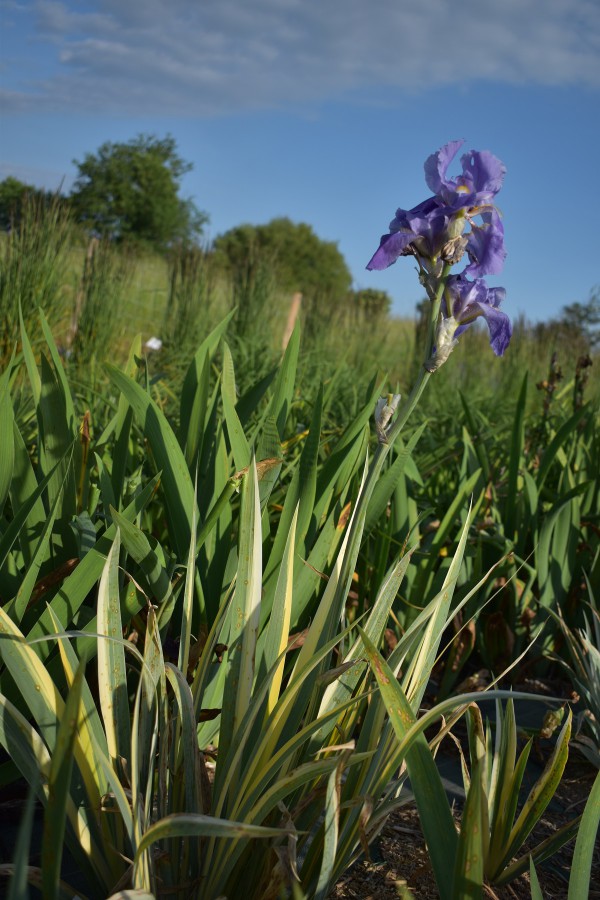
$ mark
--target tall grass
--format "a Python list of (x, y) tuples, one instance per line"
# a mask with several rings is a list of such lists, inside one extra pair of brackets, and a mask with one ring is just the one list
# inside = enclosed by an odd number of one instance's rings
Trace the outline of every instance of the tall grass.
[[(168, 260), (148, 254), (131, 256), (126, 249), (102, 247), (101, 255), (90, 261), (58, 201), (46, 206), (27, 199), (19, 226), (1, 239), (2, 269), (0, 276), (1, 358), (6, 362), (16, 342), (19, 302), (35, 343), (39, 335), (35, 308), (41, 306), (66, 347), (69, 340), (69, 322), (84, 293), (88, 295), (88, 314), (84, 312), (78, 343), (89, 342), (98, 328), (95, 357), (101, 360), (109, 345), (111, 358), (124, 361), (133, 337), (141, 332), (143, 341), (154, 335), (163, 341), (164, 354), (156, 359), (155, 372), (180, 376), (197, 345), (232, 308), (236, 310), (229, 334), (237, 355), (245, 355), (240, 370), (240, 390), (253, 381), (253, 373), (267, 375), (279, 355), (292, 297), (274, 282), (269, 259), (257, 251), (233, 272), (215, 268), (211, 255), (198, 248), (176, 248)], [(345, 300), (306, 294), (299, 309), (303, 328), (304, 392), (314, 397), (320, 379), (327, 381), (337, 372), (337, 401), (340, 408), (353, 403), (357, 382), (367, 383), (376, 371), (388, 375), (390, 389), (406, 392), (419, 365), (421, 342), (418, 317), (401, 319), (362, 309), (352, 294)], [(459, 390), (468, 384), (471, 395), (496, 404), (517, 392), (524, 370), (530, 371), (529, 404), (536, 406), (534, 385), (546, 381), (553, 352), (562, 375), (556, 390), (575, 390), (573, 379), (586, 346), (572, 330), (533, 327), (521, 319), (515, 323), (513, 340), (504, 359), (491, 358), (483, 332), (474, 326), (461, 341), (468, 341), (469, 352), (453, 354), (448, 363), (444, 389), (434, 387), (426, 402), (433, 412), (459, 405)], [(600, 396), (600, 366), (596, 363), (587, 370), (586, 396)], [(89, 358), (91, 349), (76, 348), (79, 359)], [(346, 369), (346, 375), (339, 374), (340, 365)]]
[(169, 290), (162, 325), (158, 330), (164, 345), (159, 360), (173, 379), (180, 380), (201, 341), (212, 329), (218, 320), (219, 313), (215, 309), (214, 277), (205, 251), (197, 247), (179, 246), (172, 251), (169, 261)]
[[(405, 801), (405, 778), (410, 777), (441, 898), (454, 900), (461, 885), (481, 893), (483, 879), (508, 880), (528, 862), (528, 855), (506, 868), (554, 792), (568, 755), (569, 717), (548, 767), (514, 820), (524, 762), (514, 760), (514, 730), (499, 724), (496, 750), (476, 731), (467, 804), (459, 837), (434, 759), (434, 746), (479, 695), (454, 695), (422, 715), (423, 698), (448, 628), (459, 612), (478, 607), (489, 576), (468, 561), (475, 547), (479, 496), (469, 511), (468, 496), (480, 475), (460, 470), (460, 488), (429, 543), (414, 525), (405, 479), (418, 477), (413, 452), (425, 430), (422, 426), (393, 448), (410, 406), (393, 423), (397, 433), (368, 460), (370, 424), (381, 386), (373, 383), (354, 417), (337, 434), (321, 435), (324, 393), (319, 391), (300, 443), (294, 442), (299, 336), (296, 330), (269, 385), (257, 384), (238, 399), (236, 367), (226, 337), (227, 318), (200, 344), (181, 383), (179, 423), (169, 422), (155, 401), (136, 339), (124, 371), (111, 364), (107, 371), (118, 402), (92, 430), (81, 426), (75, 396), (46, 322), (41, 319), (48, 346), (38, 369), (26, 330), (22, 329), (23, 362), (10, 365), (0, 385), (0, 587), (8, 599), (0, 610), (0, 741), (12, 760), (1, 772), (6, 781), (19, 772), (45, 807), (41, 870), (28, 863), (29, 819), (25, 817), (14, 866), (0, 866), (0, 876), (14, 875), (14, 885), (31, 880), (50, 898), (76, 891), (60, 882), (64, 841), (74, 855), (82, 896), (102, 898), (127, 887), (163, 898), (240, 896), (263, 900), (291, 894), (324, 900), (335, 881), (377, 836), (391, 811)], [(37, 423), (36, 450), (30, 459), (15, 413), (16, 366), (30, 383)], [(379, 653), (386, 627), (399, 620), (406, 591), (412, 607), (387, 661)], [(372, 552), (370, 536), (400, 521), (401, 540)], [(443, 728), (430, 747), (424, 731), (438, 720)], [(575, 833), (572, 824), (554, 839), (552, 850)], [(486, 777), (493, 768), (508, 772), (510, 782)], [(543, 844), (532, 852), (536, 862), (550, 849)], [(213, 779), (208, 777), (208, 760), (216, 758)], [(349, 602), (357, 585), (360, 606)], [(476, 869), (469, 862), (483, 851)]]
[(42, 307), (55, 327), (69, 316), (68, 300), (71, 287), (66, 279), (65, 260), (73, 235), (72, 227), (67, 213), (58, 196), (48, 203), (30, 195), (25, 195), (18, 224), (0, 239), (0, 368), (4, 368), (18, 340), (20, 311), (35, 343), (40, 334), (37, 308)]
[(71, 350), (73, 362), (79, 370), (90, 369), (110, 358), (114, 353), (121, 328), (122, 310), (126, 300), (132, 262), (122, 253), (118, 253), (107, 240), (92, 239), (87, 250), (81, 281), (75, 299), (71, 336)]

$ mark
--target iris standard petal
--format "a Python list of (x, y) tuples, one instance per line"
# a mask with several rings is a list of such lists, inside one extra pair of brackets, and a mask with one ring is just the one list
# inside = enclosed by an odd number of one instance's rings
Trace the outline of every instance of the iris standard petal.
[(489, 151), (476, 151), (472, 150), (465, 154), (461, 158), (465, 183), (469, 184), (473, 192), (478, 195), (480, 202), (486, 198), (490, 199), (501, 189), (506, 170), (504, 164)]
[(464, 144), (464, 140), (450, 141), (435, 153), (429, 156), (424, 165), (426, 183), (431, 190), (436, 194), (440, 193), (442, 186), (448, 186), (452, 183), (446, 179), (446, 174), (448, 167), (456, 155), (461, 146)]

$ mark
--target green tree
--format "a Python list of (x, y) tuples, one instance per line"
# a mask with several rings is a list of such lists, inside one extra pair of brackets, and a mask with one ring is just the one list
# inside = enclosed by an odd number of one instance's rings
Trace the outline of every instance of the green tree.
[(160, 250), (179, 242), (194, 242), (200, 235), (207, 218), (190, 199), (184, 199), (179, 196), (181, 178), (194, 166), (179, 157), (174, 138), (170, 136), (160, 139), (152, 135), (140, 135), (126, 143), (104, 143), (95, 154), (87, 154), (82, 162), (74, 161), (79, 171), (71, 196), (75, 218), (92, 231), (115, 240), (144, 243)]
[(564, 306), (555, 318), (534, 325), (534, 333), (539, 342), (550, 343), (555, 349), (562, 348), (571, 348), (573, 355), (596, 351), (600, 345), (600, 287), (596, 287), (591, 291), (588, 301), (584, 303), (577, 302)]
[(5, 230), (18, 222), (20, 215), (21, 206), (25, 197), (33, 188), (10, 175), (0, 183), (0, 227)]
[(600, 344), (600, 285), (593, 289), (587, 302), (583, 304), (576, 302), (566, 306), (562, 309), (559, 321), (564, 327), (582, 335), (589, 343), (591, 349), (596, 350)]
[(32, 204), (39, 210), (58, 205), (64, 207), (68, 206), (67, 198), (63, 197), (58, 193), (49, 192), (26, 183), (12, 176), (8, 176), (0, 184), (0, 230), (6, 230), (11, 227), (20, 227), (26, 204)]
[(307, 223), (293, 223), (289, 218), (277, 218), (264, 225), (240, 225), (215, 238), (213, 248), (217, 261), (234, 274), (247, 268), (249, 260), (262, 259), (272, 266), (274, 276), (280, 288), (287, 291), (300, 291), (308, 297), (324, 295), (334, 300), (345, 299), (351, 286), (352, 278), (344, 258), (335, 242), (321, 240)]
[(375, 322), (387, 317), (390, 311), (392, 302), (390, 295), (385, 291), (369, 288), (360, 290), (353, 292), (353, 298), (357, 311), (368, 321)]

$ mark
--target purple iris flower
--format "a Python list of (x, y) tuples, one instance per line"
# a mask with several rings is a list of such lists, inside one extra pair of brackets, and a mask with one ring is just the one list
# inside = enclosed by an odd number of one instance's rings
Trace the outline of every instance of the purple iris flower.
[(502, 162), (488, 151), (470, 151), (461, 157), (462, 175), (452, 179), (446, 176), (447, 169), (464, 142), (464, 140), (450, 142), (428, 158), (425, 164), (425, 177), (427, 185), (440, 199), (445, 204), (453, 209), (472, 207), (488, 206), (501, 188), (506, 170)]
[(395, 217), (390, 224), (390, 233), (382, 236), (380, 246), (367, 266), (367, 269), (383, 270), (393, 264), (400, 256), (417, 255), (427, 258), (435, 258), (440, 252), (447, 239), (451, 211), (440, 205), (434, 196), (410, 210), (398, 209)]
[[(474, 277), (496, 273), (501, 270), (505, 255), (503, 226), (493, 201), (501, 187), (505, 172), (505, 166), (488, 151), (470, 151), (461, 157), (462, 174), (454, 179), (447, 177), (447, 170), (464, 141), (455, 141), (447, 144), (425, 162), (425, 181), (435, 195), (410, 210), (398, 209), (390, 225), (390, 233), (382, 236), (379, 247), (368, 264), (367, 269), (382, 270), (395, 263), (400, 256), (415, 255), (423, 262), (441, 259), (457, 262), (465, 248), (470, 258), (469, 274)], [(461, 237), (468, 223), (472, 230), (466, 238)], [(471, 219), (480, 215), (483, 225), (475, 225)]]
[(502, 356), (509, 345), (512, 333), (512, 325), (508, 316), (498, 308), (505, 297), (505, 289), (500, 287), (489, 289), (483, 279), (469, 281), (463, 274), (448, 277), (444, 294), (447, 315), (443, 319), (454, 319), (458, 326), (451, 337), (456, 338), (478, 317), (483, 316), (487, 323), (490, 334), (490, 344), (496, 356)]

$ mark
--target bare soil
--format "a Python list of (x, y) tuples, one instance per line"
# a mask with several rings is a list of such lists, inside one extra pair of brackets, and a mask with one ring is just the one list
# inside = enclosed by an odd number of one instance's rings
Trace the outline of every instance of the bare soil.
[[(436, 900), (439, 896), (433, 876), (416, 809), (411, 806), (398, 811), (391, 816), (379, 840), (371, 854), (373, 861), (358, 861), (340, 880), (330, 895), (330, 900), (399, 900), (404, 886), (419, 900)], [(534, 830), (529, 846), (534, 847), (583, 811), (596, 771), (585, 763), (577, 761), (570, 764), (557, 791), (551, 814), (544, 815)], [(574, 845), (574, 840), (550, 859), (536, 867), (541, 889), (545, 900), (560, 900), (567, 897), (569, 876)], [(485, 887), (484, 896), (501, 900), (512, 898), (531, 900), (529, 874), (524, 874), (510, 884), (501, 888)], [(600, 898), (600, 846), (597, 846), (592, 871), (590, 898)], [(557, 802), (562, 808), (561, 813), (556, 810)], [(461, 816), (457, 808), (457, 824)]]

